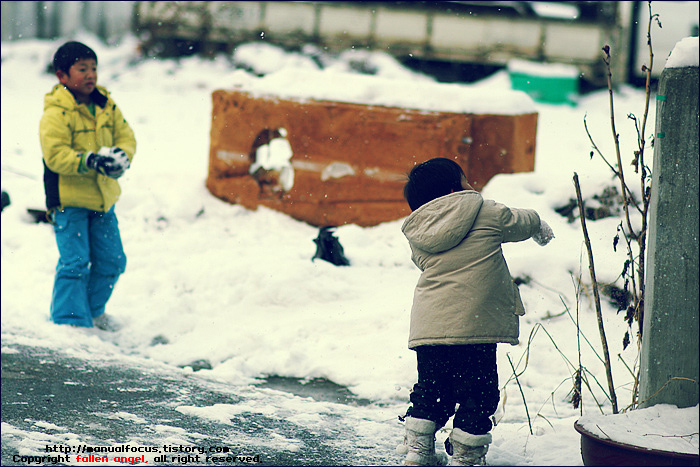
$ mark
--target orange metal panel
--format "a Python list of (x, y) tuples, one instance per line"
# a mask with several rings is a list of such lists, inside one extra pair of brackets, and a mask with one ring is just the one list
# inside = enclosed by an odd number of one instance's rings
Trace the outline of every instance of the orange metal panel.
[[(438, 112), (324, 101), (297, 101), (253, 96), (245, 92), (217, 90), (212, 95), (213, 103), (209, 168), (207, 187), (216, 197), (254, 209), (261, 204), (285, 213), (316, 226), (354, 223), (365, 227), (405, 217), (410, 211), (401, 194), (406, 175), (413, 165), (434, 157), (450, 157), (462, 166), (471, 184), (478, 190), (495, 174), (534, 171), (534, 161), (537, 114), (507, 115), (484, 115)], [(256, 178), (249, 173), (257, 148), (278, 137), (286, 137), (292, 152), (290, 163), (294, 171), (294, 185), (287, 191), (281, 189), (276, 171), (261, 171)]]

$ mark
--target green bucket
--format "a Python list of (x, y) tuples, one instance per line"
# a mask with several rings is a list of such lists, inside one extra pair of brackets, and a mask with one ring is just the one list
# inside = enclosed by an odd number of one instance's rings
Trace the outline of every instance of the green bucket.
[[(509, 68), (509, 74), (512, 89), (526, 92), (534, 101), (539, 102), (553, 104), (563, 104), (576, 105), (579, 92), (578, 87), (578, 73), (574, 71), (570, 73), (554, 73), (550, 76), (538, 73), (537, 74), (519, 70), (515, 67)], [(535, 66), (545, 67), (549, 65), (541, 64), (535, 64)]]

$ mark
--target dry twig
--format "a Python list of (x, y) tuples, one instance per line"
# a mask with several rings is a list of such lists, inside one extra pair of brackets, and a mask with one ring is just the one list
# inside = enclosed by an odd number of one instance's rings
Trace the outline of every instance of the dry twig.
[[(613, 413), (618, 413), (617, 402), (612, 376), (607, 340), (605, 336), (599, 292), (596, 279), (593, 255), (584, 215), (580, 215), (585, 242), (588, 251), (589, 263), (589, 269), (593, 286), (595, 300), (596, 312), (603, 350), (606, 373)], [(577, 200), (580, 214), (584, 212), (583, 203), (577, 174), (575, 172), (574, 180), (577, 196)]]

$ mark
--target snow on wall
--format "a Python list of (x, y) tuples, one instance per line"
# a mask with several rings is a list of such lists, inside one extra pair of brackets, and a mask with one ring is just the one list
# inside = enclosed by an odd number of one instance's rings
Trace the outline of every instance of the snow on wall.
[(699, 41), (698, 37), (686, 37), (678, 42), (672, 51), (667, 60), (665, 67), (666, 68), (698, 67), (700, 65), (699, 52)]

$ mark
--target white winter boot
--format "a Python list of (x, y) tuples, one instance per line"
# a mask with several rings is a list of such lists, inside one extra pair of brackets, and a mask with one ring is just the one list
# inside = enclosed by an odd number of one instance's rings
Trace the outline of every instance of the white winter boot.
[(404, 443), (397, 446), (397, 451), (401, 454), (407, 454), (403, 465), (428, 466), (444, 466), (447, 462), (447, 458), (445, 454), (438, 455), (435, 451), (435, 440), (436, 426), (434, 422), (429, 420), (410, 417), (405, 418), (405, 432)]
[(454, 428), (449, 436), (449, 440), (453, 451), (449, 466), (485, 466), (486, 462), (485, 457), (493, 436), (489, 433), (482, 435), (473, 435), (458, 428)]

